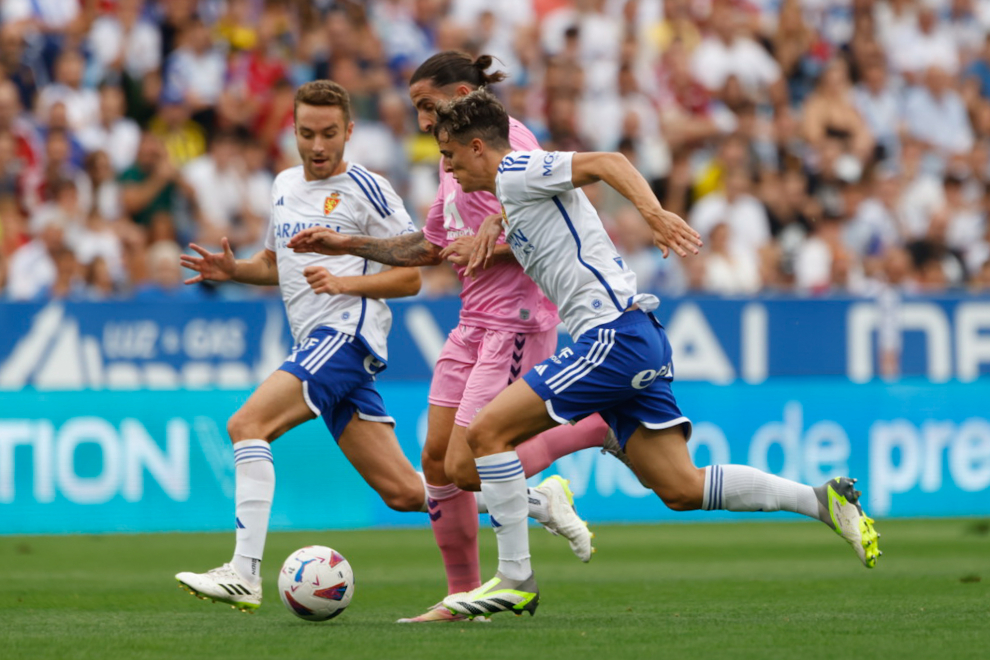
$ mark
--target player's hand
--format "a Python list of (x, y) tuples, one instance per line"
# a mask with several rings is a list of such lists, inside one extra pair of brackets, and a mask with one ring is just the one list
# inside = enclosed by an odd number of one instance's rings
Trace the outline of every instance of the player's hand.
[(179, 257), (181, 266), (197, 272), (197, 276), (184, 280), (187, 285), (201, 282), (206, 280), (217, 281), (225, 281), (233, 279), (236, 266), (236, 259), (231, 249), (229, 242), (226, 237), (222, 237), (220, 241), (223, 251), (218, 253), (212, 253), (194, 243), (190, 243), (189, 247), (201, 256), (183, 254)]
[(502, 216), (498, 214), (492, 214), (485, 219), (477, 232), (471, 254), (465, 272), (466, 276), (474, 277), (478, 268), (487, 268), (492, 260), (497, 242), (503, 232), (502, 221)]
[(652, 229), (654, 243), (661, 251), (664, 258), (668, 257), (671, 249), (681, 257), (686, 257), (690, 254), (698, 254), (699, 250), (703, 243), (698, 232), (691, 227), (677, 214), (662, 209), (644, 216)]
[(331, 295), (336, 295), (346, 293), (342, 278), (332, 275), (325, 267), (319, 266), (308, 266), (302, 271), (314, 293), (319, 294), (323, 293)]
[(331, 256), (347, 254), (345, 247), (346, 237), (327, 227), (310, 227), (299, 232), (288, 241), (287, 247), (298, 253), (308, 253), (313, 252)]
[(449, 261), (458, 266), (466, 266), (470, 259), (476, 240), (476, 236), (461, 236), (441, 251), (440, 256), (443, 259)]

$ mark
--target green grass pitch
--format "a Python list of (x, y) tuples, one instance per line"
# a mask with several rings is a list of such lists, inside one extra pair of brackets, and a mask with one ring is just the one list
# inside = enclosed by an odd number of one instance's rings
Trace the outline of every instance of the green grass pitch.
[[(392, 623), (398, 617), (414, 615), (443, 596), (444, 587), (439, 558), (428, 529), (271, 534), (264, 569), (267, 603), (253, 616), (196, 599), (177, 588), (173, 575), (180, 570), (206, 570), (229, 558), (233, 534), (183, 534), (0, 538), (0, 657), (7, 659), (80, 658), (338, 659), (589, 658), (749, 658), (826, 659), (990, 658), (990, 521), (970, 520), (880, 521), (882, 558), (876, 570), (865, 570), (842, 540), (817, 523), (781, 522), (597, 527), (595, 560), (585, 566), (572, 557), (564, 541), (532, 529), (533, 554), (543, 600), (535, 617), (495, 616), (490, 624), (468, 623), (411, 626)], [(275, 590), (280, 562), (293, 550), (307, 544), (329, 544), (347, 555), (356, 573), (356, 597), (345, 614), (327, 623), (305, 623), (284, 610)], [(482, 574), (486, 580), (495, 569), (493, 534), (482, 528)]]

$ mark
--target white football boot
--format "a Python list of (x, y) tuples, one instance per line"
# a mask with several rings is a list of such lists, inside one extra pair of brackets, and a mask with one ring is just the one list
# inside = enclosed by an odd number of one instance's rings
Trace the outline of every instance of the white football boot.
[(546, 479), (538, 486), (534, 490), (547, 497), (548, 505), (549, 520), (542, 525), (552, 534), (562, 536), (568, 540), (571, 550), (582, 562), (589, 562), (594, 551), (591, 541), (594, 536), (590, 531), (586, 522), (579, 517), (574, 506), (573, 494), (569, 487), (569, 482), (557, 474)]
[(262, 597), (262, 588), (259, 580), (258, 586), (253, 586), (247, 581), (242, 578), (232, 565), (226, 562), (223, 566), (212, 569), (205, 573), (200, 574), (189, 572), (178, 573), (175, 577), (179, 583), (179, 587), (201, 599), (230, 604), (231, 608), (250, 613), (260, 608)]

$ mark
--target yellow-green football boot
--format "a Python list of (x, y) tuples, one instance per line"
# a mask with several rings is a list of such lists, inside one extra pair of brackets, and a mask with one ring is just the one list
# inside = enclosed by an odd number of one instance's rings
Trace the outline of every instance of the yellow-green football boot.
[(443, 604), (452, 614), (460, 614), (472, 619), (478, 616), (488, 617), (498, 612), (512, 612), (519, 616), (526, 610), (533, 616), (539, 603), (539, 592), (533, 573), (525, 580), (510, 580), (498, 571), (495, 577), (474, 590), (450, 595), (444, 599)]
[(820, 518), (851, 545), (867, 569), (875, 567), (879, 557), (883, 554), (879, 549), (878, 542), (880, 535), (873, 527), (874, 521), (865, 514), (859, 502), (861, 492), (855, 489), (856, 480), (845, 477), (837, 477), (814, 489), (820, 505)]

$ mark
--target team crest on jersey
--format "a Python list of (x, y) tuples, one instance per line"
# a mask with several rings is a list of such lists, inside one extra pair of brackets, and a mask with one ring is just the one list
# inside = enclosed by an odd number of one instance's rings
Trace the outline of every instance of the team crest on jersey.
[(339, 193), (333, 192), (331, 195), (325, 198), (324, 207), (324, 213), (326, 217), (331, 214), (341, 201)]

